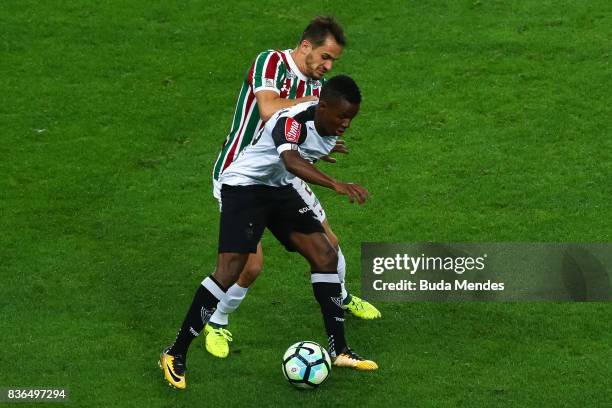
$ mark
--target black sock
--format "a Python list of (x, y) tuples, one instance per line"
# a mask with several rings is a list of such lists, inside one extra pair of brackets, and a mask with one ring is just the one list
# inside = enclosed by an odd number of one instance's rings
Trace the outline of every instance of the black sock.
[(220, 298), (225, 291), (212, 276), (208, 276), (198, 288), (195, 294), (194, 298), (175, 340), (174, 344), (170, 347), (169, 354), (174, 355), (180, 354), (185, 355), (193, 339), (198, 336), (210, 318)]
[(344, 310), (342, 306), (341, 286), (338, 278), (337, 271), (327, 272), (311, 271), (311, 277), (314, 295), (320, 305), (327, 334), (329, 343), (329, 353), (333, 358), (347, 347), (344, 330)]

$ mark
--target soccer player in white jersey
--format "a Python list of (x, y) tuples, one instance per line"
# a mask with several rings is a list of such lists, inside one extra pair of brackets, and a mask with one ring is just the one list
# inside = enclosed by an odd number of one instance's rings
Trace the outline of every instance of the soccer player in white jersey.
[[(296, 49), (283, 51), (271, 50), (260, 53), (248, 71), (240, 92), (230, 132), (215, 163), (213, 174), (214, 196), (220, 200), (220, 187), (219, 178), (264, 125), (271, 115), (280, 109), (290, 107), (302, 102), (316, 100), (324, 80), (323, 75), (332, 68), (333, 62), (339, 58), (345, 44), (345, 40), (342, 28), (332, 17), (317, 17), (308, 24)], [(206, 349), (215, 356), (223, 358), (229, 355), (229, 341), (233, 340), (227, 328), (229, 314), (237, 308), (245, 297), (249, 286), (253, 283), (262, 270), (263, 258), (261, 243), (259, 243), (256, 252), (249, 257), (244, 270), (236, 284), (229, 288), (205, 327), (206, 337), (205, 341)], [(328, 224), (325, 212), (315, 195), (305, 182), (295, 177), (291, 182), (322, 224), (328, 237), (338, 252), (339, 263), (337, 268), (340, 275), (344, 308), (355, 316), (366, 319), (380, 318), (380, 312), (368, 302), (348, 293), (344, 287), (345, 260), (338, 244), (338, 240)], [(335, 147), (334, 151), (347, 152), (341, 142)], [(336, 161), (326, 156), (322, 160)]]
[(342, 135), (359, 111), (361, 95), (355, 82), (349, 76), (338, 76), (331, 79), (322, 87), (320, 102), (307, 102), (278, 111), (239, 156), (226, 170), (221, 177), (221, 216), (217, 265), (214, 273), (203, 280), (197, 291), (173, 345), (165, 349), (160, 356), (160, 365), (169, 384), (180, 389), (186, 388), (185, 374), (187, 350), (191, 342), (203, 328), (207, 318), (229, 287), (235, 283), (247, 262), (249, 254), (255, 254), (265, 227), (289, 250), (298, 252), (310, 263), (312, 288), (316, 299), (320, 306), (329, 343), (329, 352), (335, 366), (367, 371), (379, 368), (374, 361), (364, 359), (349, 349), (344, 332), (344, 309), (342, 303), (340, 278), (337, 270), (338, 254), (325, 234), (323, 226), (293, 186), (292, 181), (295, 177), (333, 190), (349, 197), (350, 201), (365, 202), (368, 194), (366, 189), (356, 184), (340, 182), (318, 170), (312, 163), (331, 152), (338, 136)]

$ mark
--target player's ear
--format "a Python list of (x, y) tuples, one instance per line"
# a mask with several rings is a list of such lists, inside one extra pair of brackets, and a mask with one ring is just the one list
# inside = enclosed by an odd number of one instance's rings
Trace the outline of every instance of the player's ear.
[(305, 39), (300, 42), (299, 47), (302, 53), (307, 54), (313, 49), (313, 45), (312, 44), (309, 40)]

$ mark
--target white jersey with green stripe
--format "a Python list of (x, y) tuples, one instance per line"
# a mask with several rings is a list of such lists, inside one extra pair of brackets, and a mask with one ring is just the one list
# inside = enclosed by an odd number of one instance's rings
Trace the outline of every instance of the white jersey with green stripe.
[(283, 99), (294, 99), (310, 95), (319, 96), (324, 79), (318, 80), (307, 77), (300, 71), (290, 54), (292, 50), (268, 50), (259, 54), (251, 66), (242, 84), (234, 114), (230, 131), (224, 143), (213, 168), (213, 180), (218, 181), (220, 175), (238, 156), (243, 149), (250, 144), (254, 136), (264, 125), (259, 113), (255, 93), (263, 90), (276, 92)]

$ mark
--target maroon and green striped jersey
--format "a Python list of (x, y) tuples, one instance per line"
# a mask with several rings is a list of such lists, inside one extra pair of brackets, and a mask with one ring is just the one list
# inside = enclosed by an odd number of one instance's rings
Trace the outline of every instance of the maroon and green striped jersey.
[(293, 99), (311, 95), (318, 96), (324, 80), (318, 80), (306, 77), (298, 68), (290, 54), (292, 50), (269, 50), (259, 54), (251, 66), (242, 84), (232, 122), (230, 131), (222, 147), (213, 169), (213, 179), (218, 180), (220, 174), (237, 158), (239, 153), (251, 142), (254, 136), (264, 125), (259, 113), (255, 93), (264, 90), (275, 91), (281, 98)]

